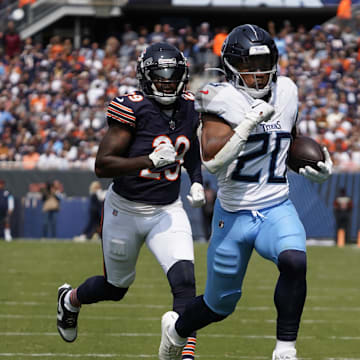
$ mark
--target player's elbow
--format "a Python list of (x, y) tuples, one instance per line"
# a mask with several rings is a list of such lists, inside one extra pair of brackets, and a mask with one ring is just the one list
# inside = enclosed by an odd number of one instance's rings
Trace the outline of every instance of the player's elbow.
[(217, 172), (221, 168), (222, 164), (215, 162), (217, 161), (211, 160), (207, 161), (203, 160), (202, 162), (204, 166), (207, 170), (209, 172), (213, 174)]
[(104, 167), (104, 162), (101, 158), (97, 158), (95, 162), (95, 173), (97, 177), (101, 178), (106, 177), (105, 166)]

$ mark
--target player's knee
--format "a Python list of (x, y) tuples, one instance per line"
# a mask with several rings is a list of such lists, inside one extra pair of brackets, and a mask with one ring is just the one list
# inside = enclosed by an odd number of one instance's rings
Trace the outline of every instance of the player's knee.
[(195, 296), (195, 285), (194, 264), (190, 261), (186, 260), (182, 260), (174, 264), (168, 271), (167, 276), (172, 292), (174, 296), (185, 297), (191, 297)]
[(212, 298), (209, 302), (209, 303), (215, 312), (222, 315), (223, 316), (228, 316), (235, 311), (236, 306), (241, 297), (241, 290), (234, 290), (234, 291), (221, 294), (220, 296), (216, 298)]
[(294, 277), (304, 277), (306, 274), (306, 254), (304, 251), (292, 250), (286, 250), (279, 255), (278, 260), (278, 265), (280, 272), (288, 275)]

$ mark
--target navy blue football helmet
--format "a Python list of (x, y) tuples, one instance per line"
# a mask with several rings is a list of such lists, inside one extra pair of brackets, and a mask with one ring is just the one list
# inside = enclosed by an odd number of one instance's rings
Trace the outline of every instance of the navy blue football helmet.
[[(268, 94), (270, 90), (272, 82), (276, 82), (276, 75), (278, 56), (278, 51), (274, 41), (268, 32), (256, 25), (246, 24), (234, 28), (228, 35), (223, 44), (221, 54), (221, 61), (227, 80), (232, 83), (235, 87), (239, 88), (245, 91), (254, 98), (262, 98)], [(254, 87), (249, 87), (244, 80), (243, 75), (254, 75)], [(268, 75), (268, 79), (265, 83), (259, 81), (260, 77), (264, 77), (264, 74)]]
[(146, 48), (138, 59), (137, 70), (137, 78), (139, 81), (139, 86), (146, 96), (153, 98), (160, 103), (164, 105), (170, 105), (182, 94), (189, 78), (188, 68), (186, 59), (180, 50), (173, 46), (165, 42), (159, 42), (151, 45)]

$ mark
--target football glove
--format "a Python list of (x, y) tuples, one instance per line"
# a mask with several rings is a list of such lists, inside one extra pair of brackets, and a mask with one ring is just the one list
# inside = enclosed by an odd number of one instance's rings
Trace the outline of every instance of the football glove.
[(164, 143), (160, 143), (149, 156), (150, 159), (153, 163), (155, 168), (161, 167), (164, 166), (171, 164), (175, 162), (176, 152), (174, 147), (172, 144)]
[(263, 100), (258, 99), (253, 102), (251, 106), (251, 110), (245, 114), (245, 118), (234, 130), (243, 140), (247, 140), (248, 136), (255, 127), (262, 122), (267, 122), (273, 115), (275, 111), (274, 107)]
[(206, 203), (205, 195), (203, 186), (199, 183), (198, 182), (194, 182), (191, 187), (189, 195), (187, 195), (187, 198), (191, 206), (196, 208), (201, 207)]
[(329, 178), (332, 173), (332, 169), (333, 165), (330, 155), (326, 147), (323, 147), (323, 151), (325, 156), (325, 161), (323, 162), (321, 161), (317, 163), (317, 165), (320, 169), (320, 171), (317, 170), (309, 166), (305, 166), (305, 168), (300, 168), (299, 170), (299, 174), (303, 175), (303, 176), (312, 181), (317, 183), (321, 183), (325, 181)]

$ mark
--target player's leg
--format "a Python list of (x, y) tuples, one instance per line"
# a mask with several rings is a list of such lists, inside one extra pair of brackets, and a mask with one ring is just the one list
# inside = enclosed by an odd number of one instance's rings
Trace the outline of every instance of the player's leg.
[(214, 322), (220, 321), (234, 311), (236, 304), (240, 298), (242, 282), (252, 250), (252, 244), (246, 242), (242, 230), (246, 226), (236, 214), (231, 214), (222, 210), (219, 204), (215, 205), (214, 220), (214, 228), (208, 251), (208, 274), (205, 295), (197, 297), (187, 305), (184, 314), (178, 319), (172, 318), (166, 313), (163, 318), (167, 321), (167, 333), (162, 333), (162, 342), (167, 342), (167, 339), (174, 340), (174, 342), (180, 344), (182, 339), (187, 337), (192, 331), (200, 329)]
[[(166, 274), (173, 296), (173, 311), (180, 315), (184, 312), (186, 304), (194, 298), (196, 293), (194, 267), (194, 255), (192, 234), (191, 227), (187, 216), (180, 202), (174, 204), (166, 207), (157, 217), (152, 220), (153, 224), (152, 229), (147, 236), (146, 243), (150, 250), (154, 255)], [(182, 354), (182, 359), (194, 359), (196, 343), (196, 333), (192, 332), (189, 337), (186, 345)]]
[(127, 214), (121, 211), (114, 209), (114, 203), (109, 201), (109, 195), (107, 195), (104, 205), (104, 211), (102, 231), (102, 241), (104, 264), (104, 275), (92, 276), (74, 290), (67, 284), (62, 285), (58, 291), (58, 317), (57, 324), (58, 330), (63, 339), (68, 342), (75, 341), (77, 334), (77, 319), (80, 308), (82, 304), (90, 304), (106, 300), (118, 301), (122, 299), (135, 278), (135, 267), (139, 252), (143, 242), (143, 236), (136, 233), (138, 226), (138, 217), (133, 214)]
[(291, 359), (296, 359), (296, 353), (295, 346), (301, 318), (306, 296), (306, 237), (304, 228), (292, 203), (288, 201), (280, 205), (262, 212), (265, 217), (263, 224), (255, 243), (255, 247), (259, 254), (277, 264), (280, 273), (275, 289), (274, 300), (277, 311), (277, 341), (273, 357), (273, 359), (281, 359), (281, 356), (287, 356)]

